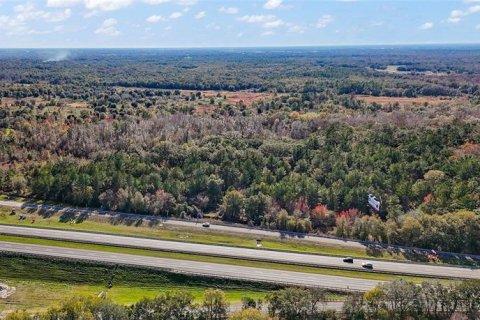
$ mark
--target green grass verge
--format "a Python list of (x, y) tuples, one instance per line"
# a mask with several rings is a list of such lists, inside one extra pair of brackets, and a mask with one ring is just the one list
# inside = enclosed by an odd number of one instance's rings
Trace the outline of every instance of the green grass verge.
[(92, 250), (110, 252), (138, 255), (184, 260), (242, 266), (279, 270), (292, 271), (316, 274), (330, 275), (383, 281), (387, 281), (395, 279), (402, 279), (418, 283), (427, 279), (421, 277), (405, 276), (387, 274), (372, 272), (355, 271), (314, 267), (286, 264), (266, 262), (252, 261), (239, 259), (207, 256), (191, 254), (177, 253), (143, 249), (118, 247), (105, 245), (89, 244), (72, 242), (68, 242), (46, 239), (24, 237), (0, 235), (0, 241), (4, 241), (28, 244), (34, 244)]
[(16, 292), (6, 299), (0, 299), (0, 312), (4, 310), (42, 310), (49, 306), (74, 296), (85, 296), (98, 295), (101, 291), (106, 292), (108, 297), (117, 303), (126, 304), (132, 304), (144, 297), (154, 297), (163, 292), (174, 290), (183, 290), (191, 292), (196, 299), (200, 299), (207, 288), (218, 288), (225, 291), (227, 299), (233, 303), (238, 303), (243, 296), (249, 296), (256, 299), (263, 298), (268, 292), (281, 288), (277, 286), (222, 279), (210, 279), (170, 273), (164, 271), (127, 267), (121, 267), (116, 268), (110, 265), (102, 265), (85, 262), (50, 259), (44, 259), (13, 254), (0, 254), (0, 281), (16, 288)]

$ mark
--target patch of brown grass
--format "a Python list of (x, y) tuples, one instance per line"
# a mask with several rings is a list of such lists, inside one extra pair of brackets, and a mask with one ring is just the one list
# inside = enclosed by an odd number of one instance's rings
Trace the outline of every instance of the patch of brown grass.
[(443, 97), (427, 97), (429, 96), (421, 97), (393, 97), (377, 96), (359, 95), (354, 97), (359, 101), (363, 101), (366, 103), (390, 104), (397, 103), (401, 105), (414, 105), (412, 104), (421, 105), (427, 104), (430, 105), (435, 105), (454, 102), (467, 101), (461, 98)]
[(88, 106), (87, 102), (66, 102), (65, 104), (70, 107), (75, 108), (87, 108)]
[(478, 143), (472, 143), (468, 142), (464, 144), (454, 149), (453, 148), (453, 153), (452, 158), (456, 159), (457, 158), (461, 158), (467, 156), (480, 156), (480, 144)]
[(211, 105), (201, 105), (196, 108), (195, 113), (200, 114), (211, 113), (215, 111), (215, 106)]
[[(207, 98), (215, 98), (219, 93), (222, 98), (226, 97), (225, 103), (234, 105), (243, 104), (247, 106), (250, 106), (255, 103), (264, 100), (270, 100), (274, 98), (276, 94), (269, 92), (254, 92), (249, 90), (235, 91), (222, 91), (207, 90), (203, 91), (200, 91), (202, 93), (202, 97)], [(190, 95), (199, 91), (192, 90), (180, 90), (181, 94), (186, 95)]]

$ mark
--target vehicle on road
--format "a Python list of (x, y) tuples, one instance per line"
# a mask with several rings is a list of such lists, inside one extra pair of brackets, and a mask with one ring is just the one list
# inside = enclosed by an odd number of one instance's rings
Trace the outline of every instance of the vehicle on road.
[(202, 226), (207, 228), (210, 227), (210, 223), (208, 222), (204, 222), (202, 225)]
[(353, 263), (353, 258), (351, 257), (347, 257), (343, 259), (343, 262), (348, 263)]
[(363, 268), (370, 269), (370, 270), (373, 269), (373, 263), (369, 262), (363, 262), (362, 265)]

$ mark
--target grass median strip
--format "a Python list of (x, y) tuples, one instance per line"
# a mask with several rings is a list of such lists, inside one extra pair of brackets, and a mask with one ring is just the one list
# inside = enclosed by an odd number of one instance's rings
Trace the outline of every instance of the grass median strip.
[(4, 241), (28, 244), (34, 244), (63, 247), (109, 252), (121, 253), (174, 259), (223, 264), (279, 270), (294, 271), (308, 273), (329, 275), (385, 281), (401, 278), (419, 283), (425, 279), (421, 277), (403, 276), (388, 274), (343, 270), (304, 266), (276, 263), (255, 261), (238, 259), (179, 253), (168, 252), (152, 250), (129, 248), (92, 244), (78, 243), (36, 238), (0, 235), (0, 241)]
[[(171, 273), (165, 271), (122, 266), (116, 267), (90, 262), (64, 260), (60, 259), (46, 259), (9, 253), (0, 253), (0, 282), (5, 283), (17, 290), (13, 295), (5, 299), (0, 299), (0, 311), (15, 309), (43, 310), (48, 306), (59, 302), (74, 296), (96, 296), (102, 292), (106, 293), (107, 297), (118, 303), (125, 304), (132, 304), (144, 297), (154, 297), (163, 292), (174, 290), (180, 290), (189, 291), (197, 299), (201, 299), (206, 288), (219, 288), (225, 291), (226, 297), (230, 302), (238, 304), (243, 296), (247, 296), (257, 299), (262, 299), (268, 292), (282, 288), (278, 286), (225, 279), (203, 278)], [(328, 297), (337, 299), (344, 296), (331, 293)]]

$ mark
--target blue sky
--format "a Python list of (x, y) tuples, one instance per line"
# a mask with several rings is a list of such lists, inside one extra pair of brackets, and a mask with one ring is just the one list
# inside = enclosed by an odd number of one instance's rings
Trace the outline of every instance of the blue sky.
[(34, 0), (28, 1), (0, 0), (0, 47), (45, 48), (110, 47), (225, 47), (272, 46), (313, 46), (336, 45), (462, 43), (480, 43), (480, 0), (311, 0), (307, 1), (271, 0), (112, 0)]

